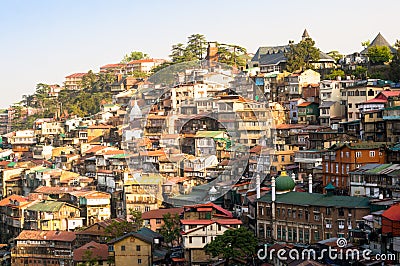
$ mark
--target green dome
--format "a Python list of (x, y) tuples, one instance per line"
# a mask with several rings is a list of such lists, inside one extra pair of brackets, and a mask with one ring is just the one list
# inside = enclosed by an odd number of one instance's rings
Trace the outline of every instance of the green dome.
[(295, 187), (295, 183), (292, 178), (286, 175), (286, 173), (282, 173), (282, 175), (276, 178), (276, 191), (291, 191)]

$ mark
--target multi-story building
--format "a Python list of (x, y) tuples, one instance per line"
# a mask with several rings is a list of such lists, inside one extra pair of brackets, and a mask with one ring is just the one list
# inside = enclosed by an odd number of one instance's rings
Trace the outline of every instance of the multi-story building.
[(208, 203), (206, 204), (200, 204), (192, 206), (185, 206), (184, 209), (183, 219), (180, 220), (183, 227), (182, 237), (183, 239), (183, 246), (185, 250), (185, 256), (186, 260), (194, 264), (208, 263), (210, 256), (205, 254), (204, 246), (214, 240), (218, 236), (223, 234), (227, 230), (236, 229), (243, 225), (241, 221), (233, 218), (232, 213), (212, 203)]
[(180, 216), (183, 212), (183, 208), (179, 207), (180, 208), (173, 208), (163, 209), (151, 210), (142, 214), (142, 218), (144, 223), (144, 226), (151, 229), (152, 231), (159, 232), (164, 225), (164, 219), (163, 219), (166, 214), (170, 214), (172, 217), (176, 215)]
[(71, 204), (65, 202), (50, 200), (43, 200), (45, 201), (40, 201), (27, 207), (26, 210), (24, 220), (24, 229), (49, 231), (54, 230), (59, 230), (66, 231), (73, 230), (78, 227), (83, 227), (83, 218), (80, 217), (80, 212), (79, 208)]
[(19, 130), (21, 131), (16, 131), (14, 136), (12, 136), (9, 140), (9, 142), (12, 146), (13, 151), (17, 153), (20, 153), (29, 152), (30, 146), (34, 145), (37, 141), (34, 130)]
[(399, 230), (400, 226), (400, 205), (396, 204), (391, 207), (382, 213), (381, 217), (382, 229), (382, 233), (383, 245), (382, 252), (389, 252), (396, 255), (397, 263), (399, 262), (400, 248), (400, 234)]
[(332, 125), (341, 121), (342, 117), (340, 102), (336, 101), (323, 101), (319, 106), (319, 124), (323, 126), (327, 126), (331, 127)]
[(75, 73), (65, 77), (64, 86), (66, 90), (79, 90), (81, 89), (81, 85), (82, 79), (88, 73)]
[(100, 243), (107, 243), (108, 240), (112, 237), (110, 233), (111, 232), (106, 231), (106, 228), (113, 224), (123, 222), (127, 220), (125, 220), (121, 218), (114, 218), (116, 219), (111, 219), (97, 222), (85, 228), (76, 231), (76, 242), (77, 246), (81, 246), (92, 241), (94, 241)]
[(144, 212), (160, 208), (163, 201), (162, 192), (163, 177), (158, 174), (142, 174), (134, 173), (133, 176), (129, 176), (125, 178), (123, 183), (124, 189), (124, 194), (123, 196), (127, 220), (131, 218), (129, 212), (131, 210), (137, 211)]
[(350, 192), (350, 187), (349, 172), (369, 163), (376, 163), (380, 164), (385, 163), (386, 158), (385, 143), (373, 142), (360, 142), (358, 143), (352, 143), (336, 144), (329, 148), (323, 156), (322, 164), (323, 186), (326, 186), (330, 183), (337, 187), (337, 192), (341, 194), (348, 195)]
[(78, 198), (81, 213), (81, 217), (85, 218), (84, 224), (88, 226), (93, 224), (97, 222), (107, 220), (111, 218), (111, 195), (108, 193), (96, 191), (78, 191), (74, 192), (71, 192), (71, 194)]
[(126, 72), (129, 73), (138, 71), (139, 72), (143, 72), (147, 74), (150, 74), (152, 70), (152, 69), (165, 62), (165, 60), (163, 59), (142, 59), (138, 60), (135, 60), (131, 61), (126, 64)]
[(27, 198), (17, 195), (12, 195), (6, 198), (5, 198), (0, 201), (0, 210), (1, 220), (2, 224), (0, 228), (1, 239), (3, 243), (7, 242), (10, 239), (19, 235), (23, 229), (24, 221), (24, 215), (26, 208), (34, 202), (29, 202)]
[(297, 106), (298, 110), (298, 123), (303, 124), (316, 124), (318, 120), (319, 115), (318, 104), (313, 102), (303, 102)]
[(154, 232), (147, 228), (143, 228), (135, 232), (131, 232), (108, 242), (109, 248), (109, 257), (111, 261), (113, 261), (112, 265), (119, 266), (141, 266), (143, 265), (150, 266), (164, 261), (165, 251), (161, 249), (162, 236)]
[(257, 205), (256, 209), (257, 217), (257, 236), (269, 242), (279, 241), (289, 243), (315, 243), (321, 240), (333, 237), (350, 237), (353, 229), (361, 228), (362, 224), (362, 218), (369, 213), (369, 199), (361, 197), (339, 196), (332, 195), (335, 188), (331, 183), (325, 187), (327, 194), (312, 193), (312, 182), (309, 182), (309, 192), (299, 192), (291, 191), (295, 188), (295, 183), (292, 178), (284, 174), (275, 179), (272, 179), (272, 193), (266, 194), (257, 200)]
[(355, 169), (349, 173), (350, 177), (350, 196), (364, 196), (377, 199), (380, 198), (400, 198), (400, 180), (398, 174), (400, 171), (400, 164), (366, 164), (357, 169)]
[(29, 265), (37, 266), (46, 265), (58, 265), (73, 266), (73, 252), (76, 237), (74, 232), (60, 231), (43, 231), (23, 230), (15, 239), (15, 245), (11, 251), (11, 263), (18, 266)]
[(103, 265), (107, 264), (108, 260), (108, 245), (106, 244), (102, 244), (92, 241), (93, 242), (89, 242), (82, 246), (76, 249), (74, 249), (73, 254), (74, 265), (86, 265), (88, 264)]

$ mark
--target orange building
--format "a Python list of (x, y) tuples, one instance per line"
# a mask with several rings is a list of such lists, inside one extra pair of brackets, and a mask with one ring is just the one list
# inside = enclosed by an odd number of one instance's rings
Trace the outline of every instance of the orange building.
[(332, 183), (337, 189), (338, 194), (348, 195), (350, 190), (349, 172), (366, 164), (376, 163), (377, 164), (383, 164), (386, 160), (385, 143), (375, 142), (360, 142), (358, 143), (352, 143), (336, 144), (329, 148), (323, 156), (322, 162), (323, 170), (323, 185), (324, 187), (330, 183)]

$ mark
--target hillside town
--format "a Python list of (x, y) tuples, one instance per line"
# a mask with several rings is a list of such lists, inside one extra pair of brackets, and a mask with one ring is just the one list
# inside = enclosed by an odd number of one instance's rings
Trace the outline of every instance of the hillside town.
[[(35, 94), (24, 96), (20, 102), (0, 111), (0, 258), (2, 265), (305, 265), (399, 265), (400, 254), (400, 82), (388, 74), (400, 59), (400, 46), (394, 47), (379, 33), (360, 50), (348, 55), (321, 51), (305, 29), (299, 36), (292, 36), (298, 41), (278, 46), (261, 46), (255, 51), (242, 51), (238, 46), (207, 42), (199, 48), (199, 56), (185, 60), (186, 53), (172, 49), (171, 59), (151, 58), (147, 56), (119, 62), (110, 62), (86, 73), (67, 73), (63, 84), (38, 84)], [(372, 258), (348, 259), (327, 257), (321, 250), (330, 247), (388, 255), (380, 260)], [(261, 258), (258, 251), (265, 248), (269, 250), (316, 250), (319, 257), (285, 260), (275, 254)], [(316, 52), (299, 63), (296, 48), (311, 43)], [(388, 51), (388, 59), (374, 57), (378, 49)], [(338, 239), (345, 239), (346, 245), (339, 245)]]

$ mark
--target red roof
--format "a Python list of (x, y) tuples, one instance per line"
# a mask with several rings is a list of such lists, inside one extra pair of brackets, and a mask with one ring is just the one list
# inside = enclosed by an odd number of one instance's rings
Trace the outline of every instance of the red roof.
[(154, 62), (160, 62), (165, 60), (157, 59), (141, 59), (139, 60), (135, 60), (131, 61), (128, 63), (127, 63), (128, 65), (133, 64), (145, 63)]
[(185, 208), (196, 208), (211, 207), (221, 212), (226, 216), (230, 218), (234, 217), (233, 216), (231, 212), (211, 202), (208, 203), (195, 205), (189, 206), (185, 206)]
[(180, 214), (183, 212), (183, 208), (170, 208), (168, 209), (163, 209), (151, 210), (142, 214), (142, 219), (146, 220), (147, 219), (162, 219), (164, 215), (169, 213), (173, 215), (176, 214)]
[(72, 74), (68, 76), (64, 77), (67, 78), (80, 78), (86, 75), (88, 73), (76, 73)]
[(215, 221), (211, 220), (198, 219), (194, 220), (196, 219), (182, 219), (181, 222), (184, 225), (207, 225), (215, 223)]
[(212, 210), (212, 208), (198, 208), (197, 211), (200, 212), (211, 212)]
[(278, 124), (280, 125), (276, 125), (276, 129), (291, 129), (304, 128), (305, 126), (306, 125), (298, 124)]
[(41, 231), (27, 230), (23, 230), (16, 238), (16, 240), (29, 240), (60, 241), (71, 242), (75, 240), (76, 236), (75, 237), (75, 232), (65, 231)]
[(298, 104), (298, 107), (306, 107), (312, 104), (312, 102), (304, 102), (300, 104)]
[(110, 68), (114, 68), (123, 67), (126, 65), (124, 64), (107, 64), (105, 65), (100, 67), (100, 69)]
[(385, 103), (388, 101), (384, 99), (380, 99), (374, 98), (372, 99), (371, 99), (363, 103)]
[(102, 244), (92, 241), (74, 250), (73, 255), (74, 262), (75, 261), (88, 261), (87, 254), (89, 250), (90, 253), (92, 258), (96, 258), (96, 260), (107, 260), (108, 258), (108, 245), (106, 244)]
[(0, 206), (5, 206), (9, 204), (11, 204), (16, 201), (17, 202), (26, 202), (27, 200), (28, 199), (24, 197), (19, 195), (11, 195), (6, 198), (2, 199), (0, 202)]
[(389, 97), (395, 97), (400, 95), (400, 91), (394, 91), (384, 90), (386, 91), (382, 91), (380, 92), (388, 98)]
[(383, 212), (382, 216), (390, 220), (395, 221), (400, 221), (400, 204), (395, 204), (397, 205), (394, 205), (385, 211)]
[(95, 153), (103, 149), (107, 148), (106, 146), (98, 145), (91, 147), (90, 149), (85, 152), (85, 154), (88, 154)]

